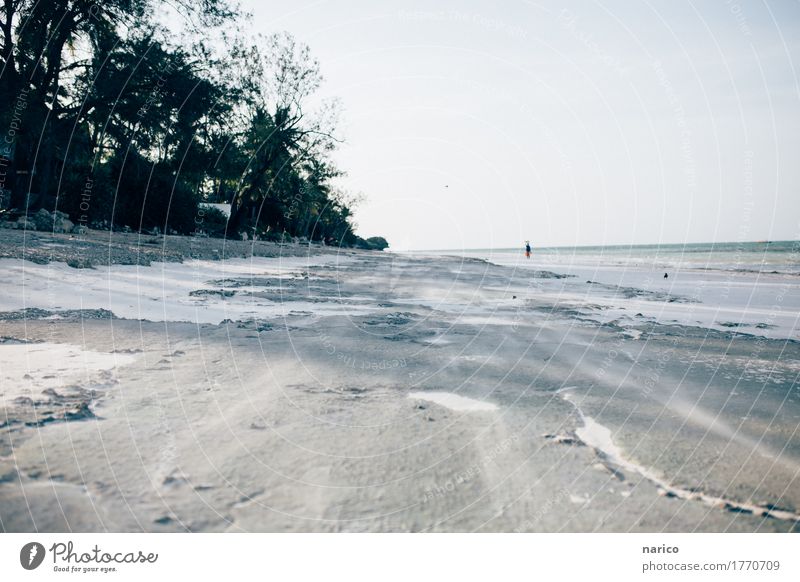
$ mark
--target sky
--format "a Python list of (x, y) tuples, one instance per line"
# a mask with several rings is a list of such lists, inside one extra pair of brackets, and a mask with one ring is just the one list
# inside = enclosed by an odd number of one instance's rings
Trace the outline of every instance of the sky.
[(248, 23), (252, 33), (287, 31), (311, 48), (326, 79), (319, 96), (340, 98), (344, 109), (339, 132), (346, 140), (334, 157), (347, 174), (338, 185), (365, 198), (354, 214), (360, 236), (386, 236), (393, 249), (514, 248), (529, 239), (534, 246), (556, 246), (800, 239), (800, 2), (715, 1), (555, 2), (448, 0), (426, 1), (322, 0), (245, 0), (242, 6), (253, 14)]

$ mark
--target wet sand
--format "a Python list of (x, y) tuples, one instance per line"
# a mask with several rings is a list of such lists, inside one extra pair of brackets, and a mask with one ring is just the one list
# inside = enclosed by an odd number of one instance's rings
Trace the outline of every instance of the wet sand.
[[(800, 348), (796, 341), (646, 320), (594, 318), (552, 296), (561, 274), (457, 258), (349, 252), (335, 255), (188, 261), (133, 267), (95, 265), (95, 269), (76, 269), (61, 263), (35, 264), (16, 255), (0, 261), (7, 276), (0, 294), (0, 529), (13, 531), (798, 531), (800, 462)], [(669, 294), (637, 300), (671, 303)]]

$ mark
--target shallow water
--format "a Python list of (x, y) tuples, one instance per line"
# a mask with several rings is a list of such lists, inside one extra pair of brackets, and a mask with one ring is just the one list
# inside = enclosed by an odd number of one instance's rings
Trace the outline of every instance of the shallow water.
[[(800, 275), (800, 241), (770, 241), (762, 242), (698, 243), (653, 245), (626, 245), (534, 248), (532, 258), (537, 263), (563, 266), (600, 265), (646, 269), (684, 270), (688, 269), (757, 272), (765, 273), (772, 272)], [(487, 259), (498, 264), (513, 265), (523, 254), (522, 249), (504, 248), (500, 249), (466, 249), (459, 251), (436, 251), (436, 254), (455, 254)]]
[[(3, 322), (5, 337), (79, 344), (94, 350), (145, 350), (132, 364), (115, 368), (120, 383), (96, 396), (97, 422), (85, 423), (63, 418), (34, 433), (17, 407), (15, 454), (26, 468), (21, 483), (26, 495), (45, 495), (36, 485), (43, 465), (77, 487), (86, 479), (73, 468), (76, 451), (93, 474), (91, 482), (114, 483), (92, 494), (121, 520), (115, 529), (175, 530), (183, 522), (164, 520), (163, 497), (197, 530), (216, 531), (232, 527), (259, 531), (316, 529), (546, 531), (783, 531), (797, 527), (800, 400), (797, 393), (798, 344), (750, 337), (722, 326), (715, 333), (700, 326), (658, 325), (647, 309), (665, 318), (718, 312), (710, 295), (685, 303), (669, 285), (700, 273), (708, 286), (725, 272), (680, 272), (661, 287), (614, 286), (610, 273), (641, 277), (636, 268), (595, 268), (592, 277), (555, 278), (536, 271), (533, 260), (511, 269), (479, 261), (366, 253), (348, 262), (282, 265), (278, 259), (176, 264), (91, 270), (8, 261), (11, 295), (0, 295), (8, 310), (40, 306), (45, 312), (11, 312)], [(149, 317), (217, 323), (225, 318), (242, 320), (232, 326), (137, 322), (146, 307)], [(22, 494), (5, 485), (5, 506), (19, 509), (19, 528), (29, 531)], [(61, 309), (106, 308), (131, 319), (104, 320)], [(94, 398), (95, 377), (81, 379), (87, 398)], [(129, 498), (144, 517), (123, 517)], [(791, 286), (782, 300), (787, 315), (794, 300)], [(190, 481), (203, 489), (202, 498), (180, 484)], [(76, 505), (70, 519), (86, 513)]]
[(547, 280), (527, 290), (528, 294), (574, 308), (593, 319), (604, 322), (614, 321), (624, 326), (650, 321), (728, 330), (777, 339), (800, 339), (800, 242), (785, 242), (554, 248), (535, 249), (531, 259), (526, 259), (520, 249), (486, 249), (440, 252), (446, 254), (486, 260), (495, 264), (528, 270), (546, 270), (571, 276), (567, 279)]

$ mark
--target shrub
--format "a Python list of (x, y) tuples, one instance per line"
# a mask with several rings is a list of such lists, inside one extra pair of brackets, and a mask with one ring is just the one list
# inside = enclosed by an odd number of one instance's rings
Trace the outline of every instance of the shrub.
[(389, 247), (389, 243), (385, 238), (378, 236), (365, 239), (370, 249), (382, 251)]

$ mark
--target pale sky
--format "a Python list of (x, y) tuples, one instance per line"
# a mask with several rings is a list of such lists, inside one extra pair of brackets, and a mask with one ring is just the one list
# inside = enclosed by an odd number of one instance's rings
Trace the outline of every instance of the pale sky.
[(420, 249), (512, 247), (529, 238), (534, 246), (800, 239), (800, 6), (799, 2), (685, 1), (548, 2), (461, 0), (391, 2), (370, 0), (245, 0), (244, 7), (253, 13), (251, 32), (287, 31), (312, 48), (326, 79), (320, 95), (341, 98), (344, 108), (341, 131), (346, 141), (335, 158), (348, 175), (340, 184), (367, 197), (355, 212), (359, 235), (384, 235), (395, 249)]

